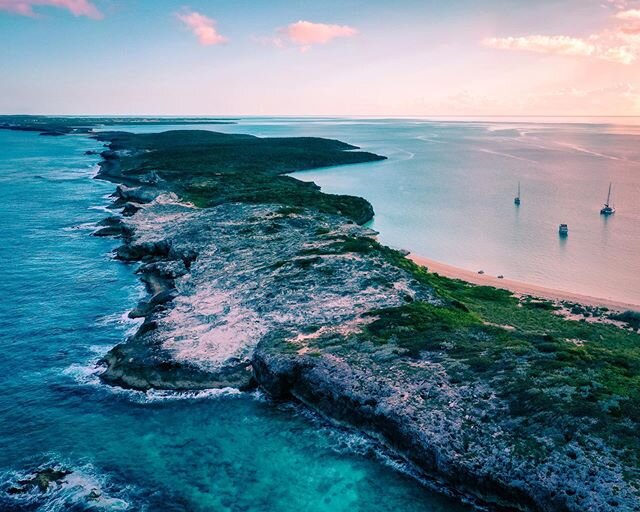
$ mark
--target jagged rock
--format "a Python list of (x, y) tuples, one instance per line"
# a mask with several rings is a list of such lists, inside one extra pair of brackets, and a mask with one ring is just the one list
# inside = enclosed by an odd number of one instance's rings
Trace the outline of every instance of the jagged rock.
[(18, 481), (19, 486), (12, 486), (6, 491), (10, 494), (22, 494), (28, 492), (34, 488), (37, 488), (39, 492), (46, 492), (51, 484), (59, 484), (72, 472), (68, 470), (49, 467), (37, 470), (28, 478)]
[(142, 206), (131, 202), (127, 202), (127, 203), (123, 205), (122, 212), (123, 216), (131, 216), (135, 214), (136, 212), (140, 210), (141, 207)]
[[(113, 350), (105, 360), (108, 367), (103, 377), (110, 382), (120, 382), (129, 387), (170, 387), (211, 385), (217, 382), (225, 386), (238, 382), (246, 388), (250, 380), (249, 364), (254, 347), (267, 332), (284, 328), (298, 332), (327, 325), (357, 322), (361, 314), (373, 309), (404, 304), (407, 294), (426, 301), (433, 298), (428, 289), (417, 287), (409, 273), (393, 266), (380, 257), (352, 252), (305, 256), (305, 251), (319, 251), (347, 239), (369, 240), (373, 232), (338, 217), (303, 210), (294, 217), (278, 214), (278, 205), (225, 204), (211, 209), (199, 209), (178, 203), (162, 200), (148, 205), (125, 222), (132, 233), (131, 240), (117, 251), (118, 257), (129, 261), (154, 259), (141, 268), (142, 276), (153, 294), (152, 298), (135, 309), (132, 316), (144, 316), (154, 327), (146, 326), (126, 343)], [(330, 234), (320, 227), (333, 226)], [(194, 379), (187, 375), (197, 369)]]
[(129, 187), (120, 184), (116, 189), (114, 196), (125, 202), (133, 202), (143, 204), (149, 203), (155, 199), (160, 193), (157, 188), (149, 186)]

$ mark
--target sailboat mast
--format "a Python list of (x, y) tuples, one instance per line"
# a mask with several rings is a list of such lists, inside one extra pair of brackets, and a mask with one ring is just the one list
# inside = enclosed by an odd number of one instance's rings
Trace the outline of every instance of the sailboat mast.
[(610, 205), (610, 201), (611, 189), (612, 185), (610, 181), (610, 183), (608, 193), (606, 204), (606, 206), (608, 206)]
[(520, 182), (518, 182), (518, 192), (517, 197), (520, 198)]

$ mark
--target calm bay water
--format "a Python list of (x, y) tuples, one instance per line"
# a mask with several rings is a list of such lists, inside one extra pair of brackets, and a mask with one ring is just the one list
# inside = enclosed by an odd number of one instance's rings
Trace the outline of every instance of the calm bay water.
[[(239, 123), (236, 131), (267, 135), (319, 135), (341, 139), (389, 157), (388, 161), (351, 168), (338, 168), (298, 173), (297, 177), (314, 181), (329, 192), (361, 195), (372, 203), (376, 212), (373, 228), (379, 231), (381, 241), (426, 257), (471, 270), (485, 270), (488, 274), (578, 293), (640, 304), (640, 126), (617, 124), (555, 123), (494, 121), (474, 122), (446, 121), (321, 121), (258, 121)], [(599, 214), (611, 181), (617, 213), (608, 218)], [(557, 236), (559, 223), (568, 223), (570, 236), (564, 241)], [(521, 182), (522, 200), (519, 209), (512, 201)], [(630, 119), (613, 119), (609, 123), (630, 123)]]
[[(30, 133), (0, 131), (0, 261), (3, 277), (0, 281), (0, 383), (3, 392), (0, 398), (0, 510), (74, 511), (79, 510), (218, 511), (383, 511), (436, 512), (468, 510), (428, 491), (397, 469), (403, 469), (361, 437), (333, 428), (296, 406), (275, 404), (258, 395), (229, 392), (187, 396), (125, 392), (101, 385), (92, 370), (94, 361), (135, 327), (123, 320), (142, 292), (132, 268), (108, 258), (116, 242), (89, 236), (104, 213), (113, 185), (92, 179), (94, 158), (82, 155), (87, 149), (97, 149), (94, 141), (81, 137), (43, 137)], [(73, 470), (66, 485), (41, 497), (35, 494), (12, 498), (5, 493), (8, 485), (35, 468), (58, 463)], [(92, 502), (86, 499), (92, 489), (99, 489), (100, 497)]]

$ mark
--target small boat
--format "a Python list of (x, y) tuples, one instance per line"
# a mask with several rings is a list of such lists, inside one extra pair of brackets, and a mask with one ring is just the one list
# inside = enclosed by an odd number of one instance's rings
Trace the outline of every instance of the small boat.
[(519, 206), (521, 202), (520, 195), (520, 182), (518, 182), (518, 190), (517, 195), (514, 199), (514, 204), (517, 206)]
[(560, 224), (559, 229), (559, 235), (562, 237), (566, 237), (568, 234), (568, 225), (566, 224)]
[(600, 211), (600, 214), (608, 216), (609, 215), (611, 215), (615, 213), (615, 207), (612, 206), (610, 202), (611, 196), (611, 191), (612, 185), (610, 182), (607, 199), (603, 207)]

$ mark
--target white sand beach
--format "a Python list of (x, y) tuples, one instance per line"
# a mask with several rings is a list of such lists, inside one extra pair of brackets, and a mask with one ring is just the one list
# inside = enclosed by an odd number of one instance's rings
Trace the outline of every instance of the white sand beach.
[(490, 275), (459, 268), (454, 266), (439, 262), (412, 253), (407, 256), (417, 264), (428, 267), (429, 271), (446, 277), (463, 280), (473, 284), (491, 286), (508, 290), (517, 295), (529, 295), (555, 301), (568, 301), (590, 306), (606, 307), (612, 310), (623, 311), (627, 310), (640, 311), (640, 304), (635, 304), (590, 296), (566, 291), (553, 289), (533, 284), (530, 284)]

